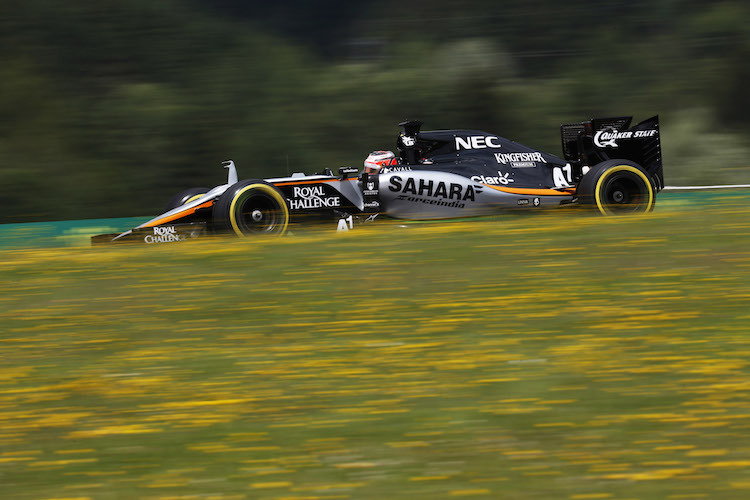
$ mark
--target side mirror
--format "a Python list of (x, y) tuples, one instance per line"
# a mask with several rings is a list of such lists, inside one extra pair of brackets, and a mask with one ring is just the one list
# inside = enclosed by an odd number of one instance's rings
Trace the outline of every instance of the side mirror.
[(226, 161), (222, 162), (223, 166), (228, 169), (228, 177), (227, 184), (231, 186), (232, 185), (238, 183), (238, 177), (235, 164), (231, 159)]

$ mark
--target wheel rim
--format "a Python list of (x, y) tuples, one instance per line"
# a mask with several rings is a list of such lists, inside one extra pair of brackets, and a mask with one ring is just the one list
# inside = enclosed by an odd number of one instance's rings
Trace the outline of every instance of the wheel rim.
[(235, 218), (238, 228), (242, 234), (274, 233), (283, 230), (284, 214), (278, 204), (277, 200), (268, 194), (255, 192), (251, 193), (241, 199), (235, 206)]
[(619, 172), (609, 177), (603, 188), (602, 195), (603, 203), (610, 212), (625, 213), (642, 211), (646, 210), (649, 193), (646, 187), (640, 178), (629, 172)]
[(597, 183), (596, 194), (596, 201), (601, 213), (616, 215), (643, 212), (647, 212), (653, 204), (653, 191), (650, 183), (642, 172), (630, 166), (622, 165), (606, 173)]

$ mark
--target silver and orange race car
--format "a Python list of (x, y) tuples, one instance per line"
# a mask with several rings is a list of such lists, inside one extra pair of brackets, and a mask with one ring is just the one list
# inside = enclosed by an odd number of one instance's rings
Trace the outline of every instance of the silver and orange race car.
[(128, 242), (163, 243), (180, 241), (205, 235), (226, 233), (244, 237), (262, 234), (283, 234), (295, 225), (313, 221), (333, 223), (336, 230), (350, 230), (357, 224), (373, 221), (380, 216), (415, 220), (469, 217), (490, 214), (509, 209), (528, 210), (576, 205), (588, 207), (605, 215), (644, 213), (653, 210), (656, 195), (664, 185), (658, 115), (631, 127), (631, 117), (600, 118), (561, 126), (563, 157), (555, 156), (487, 132), (475, 130), (449, 130), (421, 131), (421, 121), (407, 121), (400, 124), (401, 130), (397, 138), (397, 152), (375, 151), (365, 160), (363, 169), (343, 167), (335, 174), (328, 169), (316, 175), (295, 174), (279, 178), (238, 180), (236, 165), (230, 161), (224, 163), (228, 171), (227, 183), (211, 188), (191, 188), (174, 195), (163, 214), (123, 233), (98, 235), (91, 238), (94, 244)]

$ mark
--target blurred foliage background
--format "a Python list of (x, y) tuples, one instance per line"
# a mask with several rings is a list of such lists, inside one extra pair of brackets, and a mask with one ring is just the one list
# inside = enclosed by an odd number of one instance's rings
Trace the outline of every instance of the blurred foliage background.
[(160, 212), (172, 193), (189, 186), (220, 184), (226, 178), (219, 162), (234, 158), (242, 178), (279, 176), (295, 171), (313, 172), (342, 165), (359, 166), (371, 149), (395, 147), (396, 124), (404, 118), (422, 119), (428, 128), (475, 128), (490, 131), (559, 155), (559, 124), (597, 116), (631, 114), (638, 120), (660, 113), (667, 184), (750, 182), (750, 95), (744, 87), (750, 76), (750, 4), (741, 0), (703, 2), (684, 0), (583, 2), (466, 0), (460, 3), (443, 0), (278, 1), (202, 0), (73, 0), (66, 2), (27, 0), (19, 4), (0, 3), (0, 185), (3, 207), (2, 222), (146, 215)]

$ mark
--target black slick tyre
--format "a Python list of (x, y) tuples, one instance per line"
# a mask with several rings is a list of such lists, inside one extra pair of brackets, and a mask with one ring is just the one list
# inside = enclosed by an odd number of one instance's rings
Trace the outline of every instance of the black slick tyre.
[(655, 203), (655, 188), (646, 171), (639, 165), (631, 161), (614, 159), (600, 163), (591, 168), (582, 178), (577, 189), (577, 194), (580, 204), (596, 209), (600, 213), (606, 215), (620, 215), (640, 213), (646, 213), (652, 211)]
[(198, 198), (208, 192), (210, 188), (202, 187), (194, 187), (180, 192), (173, 196), (169, 201), (167, 205), (166, 212), (174, 209)]
[(258, 180), (243, 180), (229, 187), (217, 200), (213, 207), (213, 220), (216, 231), (235, 234), (240, 237), (244, 237), (262, 234), (282, 235), (287, 231), (290, 216), (286, 200), (280, 191), (272, 185), (264, 181)]

